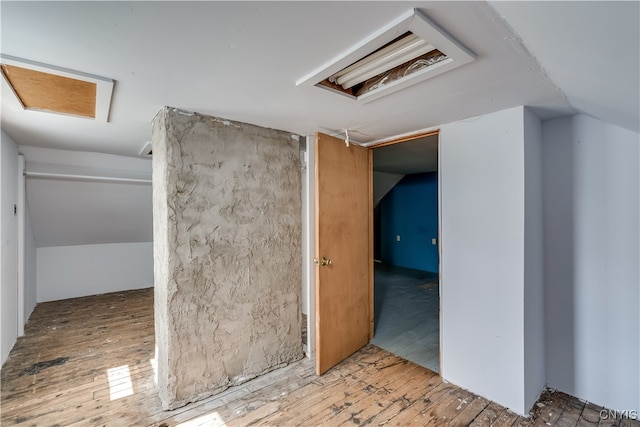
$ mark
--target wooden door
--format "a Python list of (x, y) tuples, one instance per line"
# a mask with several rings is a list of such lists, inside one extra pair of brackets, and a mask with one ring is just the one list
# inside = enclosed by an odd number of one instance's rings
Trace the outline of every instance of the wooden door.
[(343, 140), (320, 133), (316, 134), (316, 253), (316, 371), (319, 376), (368, 343), (373, 331), (373, 264), (371, 235), (372, 209), (371, 153), (369, 149), (352, 144), (348, 148)]

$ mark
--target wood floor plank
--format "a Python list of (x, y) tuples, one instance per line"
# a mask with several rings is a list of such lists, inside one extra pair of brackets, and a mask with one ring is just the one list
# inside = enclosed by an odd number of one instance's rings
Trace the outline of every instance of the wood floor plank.
[[(295, 408), (295, 403), (302, 404), (306, 401), (303, 397), (322, 391), (324, 387), (349, 375), (353, 372), (364, 369), (368, 366), (372, 366), (383, 357), (390, 355), (373, 346), (367, 346), (354, 356), (346, 360), (320, 378), (314, 375), (315, 368), (312, 362), (307, 360), (298, 363), (306, 364), (306, 370), (311, 370), (312, 374), (305, 372), (301, 376), (311, 381), (295, 391), (295, 397), (291, 402)], [(273, 377), (276, 373), (269, 373), (254, 380), (240, 387), (224, 392), (219, 395), (174, 411), (186, 414), (182, 415), (178, 414), (173, 418), (165, 417), (162, 422), (176, 422), (188, 420), (190, 415), (185, 413), (194, 410), (196, 405), (199, 412), (217, 410), (226, 406), (226, 409), (235, 410), (243, 405), (246, 400), (250, 402), (252, 398), (246, 399), (251, 393), (262, 393), (275, 382)], [(283, 399), (288, 402), (290, 395)], [(299, 410), (294, 410), (296, 414)]]
[[(93, 382), (89, 382), (65, 389), (62, 391), (56, 390), (30, 394), (23, 397), (18, 400), (13, 400), (17, 405), (13, 406), (3, 405), (2, 409), (5, 416), (9, 416), (14, 415), (18, 416), (22, 413), (29, 413), (42, 406), (54, 405), (61, 401), (68, 403), (72, 402), (77, 403), (85, 402), (103, 396), (109, 396), (110, 392), (110, 385), (106, 378), (101, 375), (95, 377)], [(152, 380), (152, 372), (151, 368), (147, 369), (134, 367), (132, 374), (133, 377), (139, 377), (145, 380), (135, 384), (135, 392), (147, 391), (156, 392), (155, 384)]]
[(383, 387), (374, 390), (367, 396), (362, 399), (352, 408), (348, 408), (348, 411), (343, 411), (342, 416), (335, 417), (332, 421), (332, 425), (348, 426), (359, 425), (368, 425), (374, 423), (377, 417), (383, 410), (392, 406), (397, 400), (397, 396), (402, 396), (402, 400), (406, 399), (406, 392), (418, 388), (422, 388), (426, 382), (430, 380), (434, 375), (432, 372), (414, 364), (407, 369), (397, 375)]
[(587, 402), (584, 408), (576, 425), (579, 427), (597, 427), (600, 420), (600, 412), (603, 407), (596, 405)]
[(145, 289), (39, 304), (34, 311), (22, 337), (18, 339), (0, 373), (0, 424), (23, 427), (32, 426), (186, 426), (229, 427), (253, 425), (276, 426), (354, 426), (433, 425), (510, 426), (559, 425), (638, 427), (637, 421), (600, 419), (600, 406), (583, 403), (568, 395), (547, 391), (541, 396), (540, 405), (529, 420), (520, 417), (499, 405), (445, 382), (435, 373), (369, 344), (319, 378), (314, 374), (314, 361), (305, 359), (224, 391), (216, 395), (171, 411), (162, 411), (154, 378), (153, 289)]
[(360, 413), (366, 408), (383, 401), (385, 396), (392, 394), (394, 390), (407, 382), (414, 372), (423, 369), (412, 363), (403, 360), (396, 357), (395, 364), (383, 368), (379, 371), (381, 375), (372, 375), (361, 381), (349, 390), (350, 395), (342, 402), (334, 403), (331, 407), (317, 413), (306, 421), (309, 425), (316, 425), (322, 424), (336, 426), (345, 423), (359, 425), (363, 423)]
[(396, 390), (394, 394), (387, 397), (386, 401), (381, 402), (381, 405), (376, 407), (369, 407), (371, 413), (360, 414), (360, 419), (364, 420), (361, 425), (379, 426), (388, 424), (391, 419), (410, 406), (419, 399), (421, 399), (432, 390), (439, 386), (442, 382), (440, 378), (431, 371), (425, 369), (421, 371), (411, 380)]
[(438, 404), (432, 406), (420, 415), (419, 425), (428, 426), (432, 427), (446, 425), (456, 418), (463, 409), (467, 407), (469, 401), (473, 399), (473, 395), (469, 392), (465, 390), (460, 390), (453, 394), (453, 398), (442, 398)]
[(385, 357), (376, 364), (369, 367), (369, 371), (361, 371), (355, 372), (342, 381), (334, 383), (327, 387), (315, 396), (311, 396), (308, 400), (312, 405), (304, 407), (303, 411), (298, 410), (292, 417), (281, 420), (288, 425), (298, 425), (302, 424), (313, 425), (318, 425), (328, 420), (341, 411), (353, 405), (354, 401), (358, 400), (358, 394), (364, 389), (368, 387), (374, 387), (380, 381), (384, 381), (387, 377), (383, 370), (391, 368), (391, 372), (396, 371), (401, 367), (406, 366), (408, 362), (402, 360), (395, 356), (389, 354), (390, 357)]
[(472, 421), (476, 419), (476, 417), (491, 403), (488, 400), (478, 396), (473, 396), (472, 399), (464, 409), (458, 413), (456, 417), (450, 421), (448, 421), (446, 425), (454, 426), (458, 426), (462, 425), (466, 426), (470, 425)]
[(443, 400), (449, 401), (455, 398), (456, 387), (448, 383), (441, 382), (439, 385), (430, 391), (422, 398), (414, 401), (408, 407), (404, 408), (388, 421), (389, 426), (422, 425), (419, 419), (427, 410), (433, 410)]
[(510, 410), (506, 409), (501, 412), (497, 419), (490, 425), (493, 427), (511, 427), (522, 418)]
[[(270, 384), (257, 391), (250, 392), (241, 397), (232, 400), (228, 400), (225, 404), (217, 406), (213, 410), (207, 409), (208, 412), (216, 412), (218, 416), (235, 425), (245, 425), (251, 422), (255, 422), (270, 415), (278, 410), (281, 404), (282, 397), (288, 395), (309, 384), (313, 379), (309, 377), (305, 378), (299, 378), (295, 379), (291, 378), (284, 378), (278, 382)], [(200, 405), (196, 411), (192, 408), (177, 415), (170, 418), (163, 419), (163, 422), (173, 425), (191, 420), (195, 416), (203, 412), (204, 408)]]
[(575, 427), (577, 424), (585, 406), (585, 403), (579, 400), (565, 394), (563, 394), (562, 399), (562, 405), (563, 409), (555, 424), (556, 426), (561, 427)]
[[(360, 379), (366, 377), (377, 370), (377, 366), (382, 366), (389, 361), (398, 359), (386, 352), (379, 352), (368, 357), (353, 365), (349, 369), (349, 365), (344, 366), (345, 371), (342, 372), (343, 364), (338, 365), (312, 384), (321, 384), (321, 388), (311, 387), (299, 390), (284, 399), (282, 409), (271, 417), (265, 419), (265, 422), (275, 425), (294, 425), (299, 422), (305, 421), (309, 414), (313, 414), (317, 407), (330, 406), (328, 399), (334, 401), (343, 396), (346, 388)], [(361, 366), (360, 370), (355, 368)]]
[(470, 422), (469, 427), (487, 427), (493, 425), (500, 415), (505, 409), (504, 407), (494, 402), (491, 402)]
[(540, 407), (537, 418), (533, 420), (531, 425), (535, 427), (543, 427), (555, 424), (564, 410), (564, 399), (558, 394), (552, 397), (550, 392), (546, 397), (544, 392), (540, 399), (545, 401), (544, 403), (540, 402), (539, 403), (545, 406)]
[[(145, 418), (149, 422), (175, 424), (188, 421), (200, 414), (211, 412), (219, 412), (223, 410), (234, 411), (252, 401), (254, 397), (258, 399), (261, 395), (272, 394), (274, 389), (278, 389), (283, 384), (295, 384), (294, 390), (308, 385), (310, 381), (314, 381), (315, 376), (310, 376), (307, 371), (315, 371), (315, 365), (310, 360), (304, 360), (296, 364), (266, 374), (240, 386), (232, 387), (216, 395), (171, 411), (157, 411), (150, 417)], [(303, 370), (297, 369), (300, 365), (304, 366)]]

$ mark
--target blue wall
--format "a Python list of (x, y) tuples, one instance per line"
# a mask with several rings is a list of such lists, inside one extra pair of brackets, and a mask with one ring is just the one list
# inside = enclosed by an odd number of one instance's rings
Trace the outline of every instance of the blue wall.
[[(431, 238), (438, 238), (437, 172), (406, 175), (380, 202), (380, 216), (381, 226), (380, 243), (382, 263), (403, 267), (432, 272), (438, 272), (438, 245), (432, 245)], [(395, 237), (400, 235), (400, 241)]]

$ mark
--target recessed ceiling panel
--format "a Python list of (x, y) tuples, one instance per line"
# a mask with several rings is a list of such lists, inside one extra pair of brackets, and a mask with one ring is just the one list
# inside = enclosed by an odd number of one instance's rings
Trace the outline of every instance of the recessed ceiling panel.
[(361, 102), (368, 102), (459, 67), (474, 60), (475, 55), (438, 26), (419, 10), (415, 9), (407, 12), (321, 67), (295, 83), (299, 86), (314, 85), (353, 98)]

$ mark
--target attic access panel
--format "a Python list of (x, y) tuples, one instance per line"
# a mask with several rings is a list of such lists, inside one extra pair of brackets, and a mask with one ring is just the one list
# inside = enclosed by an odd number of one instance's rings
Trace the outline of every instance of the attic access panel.
[(114, 80), (103, 77), (28, 60), (3, 54), (0, 58), (3, 92), (15, 96), (6, 96), (12, 109), (27, 111), (45, 112), (72, 116), (106, 122), (108, 121), (114, 84)]
[(374, 100), (471, 62), (475, 59), (474, 54), (439, 27), (420, 11), (415, 9), (406, 13), (300, 80), (296, 81), (297, 86), (314, 86), (333, 91), (364, 103)]
[(93, 83), (11, 65), (2, 64), (0, 66), (3, 75), (9, 83), (25, 109), (30, 109), (95, 118), (96, 83)]

